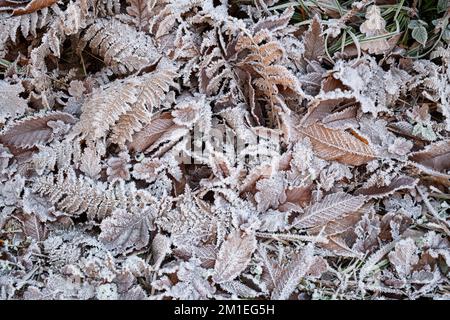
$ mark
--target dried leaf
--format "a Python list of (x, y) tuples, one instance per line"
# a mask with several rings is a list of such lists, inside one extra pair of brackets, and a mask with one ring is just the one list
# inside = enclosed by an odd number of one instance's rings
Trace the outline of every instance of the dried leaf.
[(312, 22), (307, 32), (306, 31), (303, 37), (303, 40), (305, 44), (305, 49), (304, 58), (309, 62), (316, 60), (320, 62), (322, 57), (325, 55), (324, 42), (325, 44), (324, 38), (322, 34), (322, 27), (319, 16), (317, 14), (312, 20)]
[(4, 123), (5, 119), (9, 117), (23, 114), (27, 108), (27, 101), (19, 96), (24, 90), (23, 86), (20, 83), (12, 85), (3, 80), (0, 80), (0, 102), (1, 106), (0, 111), (0, 123)]
[(106, 172), (108, 176), (108, 181), (113, 182), (117, 180), (123, 180), (125, 181), (130, 179), (129, 167), (130, 169), (131, 165), (129, 164), (130, 158), (129, 154), (126, 152), (122, 152), (116, 157), (112, 157), (107, 161), (108, 166)]
[(280, 203), (285, 203), (286, 199), (284, 180), (281, 175), (278, 175), (267, 179), (263, 179), (259, 180), (256, 184), (256, 189), (259, 191), (255, 194), (255, 198), (257, 205), (258, 211), (262, 212), (266, 211), (270, 207), (276, 209)]
[[(365, 214), (368, 214), (373, 211), (373, 204), (369, 202), (370, 203), (365, 204), (358, 209), (352, 212), (344, 214), (344, 215), (337, 219), (331, 220), (325, 224), (320, 224), (308, 230), (308, 234), (318, 235), (319, 233), (324, 236), (330, 236), (334, 238), (333, 243), (337, 239), (336, 235), (342, 234), (349, 231), (353, 231), (356, 225), (361, 219)], [(323, 246), (327, 248), (330, 246)]]
[(53, 128), (49, 126), (49, 122), (54, 121), (61, 121), (65, 123), (71, 124), (75, 123), (75, 118), (69, 114), (61, 112), (53, 112), (41, 115), (29, 117), (19, 121), (8, 127), (0, 135), (0, 142), (5, 145), (25, 149), (29, 149), (37, 145), (44, 144), (53, 140)]
[(313, 254), (313, 249), (312, 245), (309, 245), (300, 252), (294, 255), (291, 262), (286, 266), (282, 269), (276, 280), (275, 287), (271, 295), (271, 299), (276, 300), (284, 300), (288, 299), (298, 285), (301, 279), (307, 274), (315, 260)]
[(224, 283), (232, 280), (242, 273), (241, 272), (245, 270), (250, 260), (253, 253), (256, 249), (257, 242), (254, 234), (248, 234), (238, 230), (233, 230), (228, 236), (225, 242), (223, 242), (219, 251), (214, 269), (215, 270), (214, 281), (217, 283)]
[(364, 164), (375, 158), (375, 155), (372, 149), (362, 141), (355, 137), (345, 131), (339, 130), (329, 129), (318, 123), (305, 127), (307, 128), (299, 127), (298, 130), (301, 134), (310, 138), (314, 151), (321, 159), (338, 161), (345, 164), (357, 166)]
[(428, 174), (435, 175), (439, 177), (443, 177), (448, 179), (450, 176), (448, 172), (450, 169), (450, 140), (445, 140), (431, 144), (422, 151), (415, 152), (410, 155), (409, 158), (413, 165)]
[(382, 198), (390, 195), (400, 190), (409, 189), (414, 189), (417, 184), (418, 180), (407, 176), (400, 176), (402, 177), (395, 178), (389, 185), (385, 186), (374, 186), (366, 188), (361, 188), (355, 191), (355, 195), (362, 195), (366, 196), (370, 198)]
[(415, 264), (418, 264), (419, 258), (416, 252), (418, 248), (417, 247), (412, 238), (407, 239), (397, 242), (394, 250), (388, 254), (389, 261), (393, 264), (396, 270), (400, 277), (404, 278), (410, 275)]
[(134, 18), (133, 23), (138, 27), (139, 31), (147, 29), (150, 22), (151, 16), (151, 9), (155, 6), (156, 1), (152, 0), (127, 0), (128, 5), (126, 9), (127, 13)]
[(138, 152), (143, 152), (153, 145), (159, 139), (167, 132), (179, 128), (173, 121), (173, 117), (168, 113), (163, 113), (158, 117), (154, 119), (140, 131), (133, 135), (132, 141), (129, 145), (130, 150)]
[(311, 228), (323, 225), (331, 221), (338, 219), (344, 215), (357, 211), (365, 202), (366, 198), (363, 196), (354, 196), (341, 192), (336, 193), (325, 196), (323, 200), (314, 204), (306, 209), (305, 213), (294, 220), (292, 227), (303, 228)]
[(43, 241), (47, 237), (48, 231), (46, 226), (43, 222), (39, 221), (38, 217), (36, 215), (32, 214), (31, 215), (27, 214), (22, 214), (19, 218), (22, 223), (23, 223), (24, 233), (28, 236), (36, 240), (37, 241)]
[(287, 26), (291, 18), (294, 13), (294, 11), (293, 7), (288, 7), (282, 14), (278, 16), (276, 15), (271, 16), (265, 19), (260, 20), (257, 24), (254, 25), (253, 29), (254, 33), (256, 33), (263, 29), (266, 29), (273, 32), (284, 28)]
[(22, 8), (18, 8), (13, 10), (13, 15), (17, 16), (20, 15), (29, 14), (34, 12), (51, 6), (57, 2), (59, 0), (31, 0), (26, 6)]
[(155, 213), (156, 213), (154, 208), (149, 208), (135, 213), (120, 209), (113, 211), (110, 217), (105, 218), (100, 225), (101, 231), (99, 238), (105, 245), (109, 249), (117, 253), (124, 253), (135, 250), (138, 250), (148, 245), (150, 239), (149, 234), (150, 230), (153, 229), (153, 221)]

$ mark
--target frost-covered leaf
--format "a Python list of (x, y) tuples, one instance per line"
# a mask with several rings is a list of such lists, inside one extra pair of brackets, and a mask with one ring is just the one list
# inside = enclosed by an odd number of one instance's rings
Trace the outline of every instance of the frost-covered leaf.
[[(373, 5), (367, 9), (366, 14), (366, 21), (362, 23), (360, 27), (360, 31), (365, 34), (367, 38), (381, 36), (387, 33), (385, 28), (386, 22), (381, 15), (380, 7)], [(381, 38), (375, 39), (365, 42), (361, 43), (361, 48), (368, 51), (373, 54), (378, 54), (385, 53), (390, 47), (388, 42), (385, 38)]]
[(325, 55), (324, 38), (322, 34), (322, 27), (319, 16), (315, 15), (307, 32), (304, 33), (303, 39), (305, 47), (304, 58), (309, 62), (316, 60), (321, 62), (321, 58)]
[(425, 27), (421, 25), (417, 25), (419, 26), (414, 27), (411, 33), (412, 38), (418, 42), (423, 46), (425, 46), (428, 39), (428, 35), (427, 31)]
[(363, 196), (354, 196), (341, 192), (336, 193), (325, 196), (323, 200), (308, 207), (302, 215), (295, 219), (292, 225), (293, 227), (302, 228), (311, 228), (326, 224), (327, 222), (335, 220), (346, 214), (357, 211), (365, 202), (366, 198)]
[(153, 238), (152, 243), (152, 252), (153, 256), (154, 264), (156, 266), (156, 270), (160, 266), (166, 255), (170, 253), (171, 251), (171, 243), (170, 238), (159, 233)]
[(0, 142), (8, 146), (13, 146), (19, 148), (28, 149), (40, 144), (44, 144), (51, 141), (54, 136), (54, 132), (53, 127), (49, 126), (49, 122), (54, 121), (61, 121), (65, 123), (71, 124), (75, 123), (75, 118), (69, 114), (60, 112), (52, 112), (50, 113), (26, 118), (17, 122), (3, 130), (3, 131), (0, 135)]
[(215, 245), (205, 245), (203, 246), (180, 246), (173, 250), (174, 254), (186, 260), (192, 257), (198, 258), (201, 262), (201, 266), (207, 269), (214, 268), (215, 262), (217, 258), (218, 250)]
[(287, 26), (294, 13), (293, 7), (289, 7), (280, 15), (274, 15), (267, 18), (263, 19), (254, 25), (253, 30), (255, 32), (257, 32), (263, 29), (266, 29), (273, 32), (284, 28)]
[(300, 252), (295, 254), (290, 263), (283, 268), (278, 275), (275, 283), (275, 287), (271, 295), (271, 299), (276, 300), (287, 300), (294, 291), (299, 284), (301, 279), (307, 274), (311, 266), (314, 261), (314, 251), (312, 245), (308, 245)]
[(95, 179), (97, 179), (100, 173), (102, 168), (100, 162), (100, 156), (98, 152), (98, 151), (93, 148), (86, 148), (83, 153), (81, 157), (81, 159), (80, 170), (89, 177)]
[(421, 170), (428, 174), (440, 176), (447, 177), (449, 176), (448, 172), (450, 169), (450, 140), (445, 140), (431, 144), (423, 150), (412, 153), (409, 157), (410, 161)]
[(259, 294), (259, 293), (253, 289), (245, 285), (238, 281), (232, 281), (234, 280), (226, 282), (220, 284), (220, 287), (237, 297), (247, 298), (254, 298), (260, 295)]
[(50, 221), (54, 221), (56, 218), (54, 214), (55, 213), (55, 209), (51, 202), (44, 198), (32, 193), (29, 189), (25, 189), (23, 199), (23, 209), (26, 214), (31, 215), (35, 215), (42, 222)]
[(117, 180), (129, 180), (130, 176), (129, 169), (132, 166), (129, 164), (130, 158), (128, 152), (122, 152), (116, 157), (109, 158), (107, 163), (108, 167), (106, 172), (108, 176), (108, 181), (113, 182)]
[(56, 0), (32, 0), (24, 7), (20, 7), (16, 9), (13, 10), (13, 15), (18, 15), (29, 14), (38, 10), (49, 7), (58, 1)]
[(120, 300), (233, 299), (447, 299), (449, 258), (449, 196), (450, 68), (448, 11), (444, 0), (431, 9), (429, 1), (403, 1), (387, 0), (365, 1), (193, 0), (0, 0), (0, 299), (116, 299)]
[(259, 180), (256, 184), (256, 188), (258, 191), (255, 195), (258, 211), (263, 212), (270, 208), (276, 209), (280, 203), (284, 203), (286, 200), (285, 188), (283, 176), (279, 175), (266, 179)]
[(153, 0), (127, 0), (128, 5), (126, 10), (129, 15), (133, 17), (133, 23), (137, 26), (139, 30), (146, 30), (150, 22), (151, 16), (151, 10), (157, 2)]
[(275, 210), (267, 210), (266, 212), (262, 213), (259, 217), (261, 224), (259, 228), (260, 231), (264, 231), (273, 232), (282, 231), (288, 228), (288, 224), (289, 212), (282, 212)]
[(419, 262), (419, 258), (416, 252), (418, 248), (417, 247), (412, 238), (407, 239), (397, 242), (394, 250), (388, 254), (389, 261), (393, 264), (396, 270), (400, 277), (404, 278), (410, 275), (414, 266)]
[(254, 234), (246, 234), (239, 230), (234, 230), (229, 234), (227, 238), (222, 244), (218, 254), (214, 269), (215, 271), (214, 279), (217, 283), (221, 283), (231, 281), (239, 275), (245, 270), (250, 260), (253, 253), (256, 249), (257, 242)]
[(47, 233), (48, 232), (45, 224), (40, 221), (39, 220), (37, 215), (31, 214), (24, 214), (19, 217), (19, 218), (22, 223), (23, 223), (24, 233), (28, 236), (36, 240), (37, 241), (42, 241), (46, 239)]
[(137, 212), (129, 212), (123, 209), (118, 209), (112, 212), (111, 216), (104, 219), (100, 225), (101, 231), (99, 238), (105, 245), (108, 248), (117, 253), (123, 253), (134, 250), (138, 250), (148, 245), (150, 239), (149, 237), (149, 233), (153, 228), (153, 220), (156, 213), (154, 208), (148, 208), (145, 210), (141, 210)]
[(0, 123), (4, 123), (6, 118), (13, 116), (20, 115), (24, 113), (27, 108), (27, 101), (18, 95), (20, 95), (24, 91), (24, 87), (20, 83), (12, 85), (5, 81), (0, 79), (0, 106), (1, 104), (0, 113)]
[(352, 135), (342, 130), (329, 129), (320, 124), (316, 123), (306, 127), (299, 127), (298, 129), (301, 134), (310, 138), (315, 154), (321, 158), (328, 160), (334, 160), (345, 164), (358, 166), (368, 162), (373, 159), (374, 159), (375, 155), (369, 145)]
[(407, 189), (411, 189), (415, 188), (416, 184), (417, 184), (418, 180), (407, 176), (402, 176), (394, 179), (389, 185), (385, 186), (374, 186), (366, 188), (360, 188), (354, 193), (358, 195), (363, 195), (372, 198), (380, 198), (388, 196), (399, 190)]

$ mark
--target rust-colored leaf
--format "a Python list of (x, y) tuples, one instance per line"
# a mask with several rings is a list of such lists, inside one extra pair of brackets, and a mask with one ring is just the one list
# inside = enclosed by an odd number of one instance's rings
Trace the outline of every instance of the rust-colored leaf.
[(412, 153), (409, 158), (413, 165), (428, 174), (433, 175), (440, 177), (446, 178), (450, 178), (450, 175), (447, 173), (450, 169), (450, 140), (446, 140), (434, 143), (425, 148), (424, 150)]
[(154, 119), (140, 131), (134, 134), (132, 141), (129, 145), (129, 149), (138, 152), (143, 152), (159, 139), (163, 134), (169, 130), (173, 129), (174, 127), (178, 127), (173, 120), (173, 116), (169, 113), (163, 113), (158, 117)]
[(357, 211), (365, 202), (365, 196), (357, 196), (357, 197), (341, 192), (336, 193), (325, 196), (323, 200), (314, 204), (307, 209), (304, 214), (300, 216), (293, 222), (293, 226), (300, 228), (311, 228), (323, 225), (329, 222), (337, 219), (346, 214)]
[(314, 60), (321, 61), (322, 56), (324, 56), (325, 52), (324, 42), (324, 38), (322, 34), (322, 28), (320, 18), (316, 15), (313, 19), (309, 29), (304, 35), (305, 50), (304, 57), (307, 61), (312, 61)]
[(346, 131), (330, 129), (325, 127), (322, 124), (316, 123), (304, 128), (302, 127), (298, 128), (299, 132), (305, 136), (309, 137), (313, 146), (314, 151), (317, 156), (326, 160), (332, 160), (351, 165), (358, 166), (368, 162), (375, 158), (375, 153), (369, 146)]
[(399, 190), (410, 189), (414, 189), (418, 181), (418, 180), (411, 177), (405, 176), (400, 176), (402, 177), (395, 178), (389, 185), (385, 186), (374, 186), (366, 188), (360, 188), (354, 193), (358, 195), (363, 195), (367, 196), (371, 198), (382, 198), (390, 195)]
[(54, 112), (36, 117), (30, 117), (13, 124), (13, 125), (6, 129), (0, 135), (0, 143), (5, 145), (23, 149), (29, 149), (39, 144), (47, 143), (53, 139), (53, 129), (46, 124), (51, 121), (63, 121), (61, 122), (72, 124), (76, 122), (75, 118), (71, 114), (60, 112)]
[(57, 0), (32, 0), (32, 1), (28, 3), (25, 7), (21, 7), (13, 10), (13, 15), (16, 16), (20, 15), (29, 14), (47, 7), (49, 7), (59, 1)]

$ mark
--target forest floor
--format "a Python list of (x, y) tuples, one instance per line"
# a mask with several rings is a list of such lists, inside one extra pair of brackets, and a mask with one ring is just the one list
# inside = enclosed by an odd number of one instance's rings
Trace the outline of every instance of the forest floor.
[(448, 0), (296, 0), (0, 0), (0, 299), (345, 299), (450, 299), (450, 6)]

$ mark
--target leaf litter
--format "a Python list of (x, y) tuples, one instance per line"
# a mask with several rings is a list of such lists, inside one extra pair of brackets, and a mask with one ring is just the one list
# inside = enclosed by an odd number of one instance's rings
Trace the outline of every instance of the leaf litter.
[(406, 5), (417, 6), (413, 1), (358, 1), (349, 6), (342, 1), (318, 1), (304, 8), (285, 1), (65, 0), (0, 1), (0, 299), (450, 299), (450, 229), (450, 70), (448, 8), (437, 8), (439, 18), (429, 25), (419, 11), (403, 12)]

